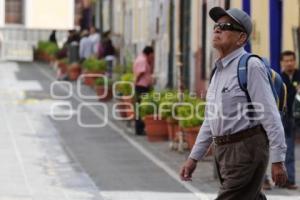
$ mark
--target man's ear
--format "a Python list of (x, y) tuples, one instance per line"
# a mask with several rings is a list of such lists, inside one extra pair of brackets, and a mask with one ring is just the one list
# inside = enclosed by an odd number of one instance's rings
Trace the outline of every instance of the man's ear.
[(245, 44), (247, 41), (248, 37), (246, 33), (241, 33), (240, 36), (240, 40), (239, 41), (241, 44)]

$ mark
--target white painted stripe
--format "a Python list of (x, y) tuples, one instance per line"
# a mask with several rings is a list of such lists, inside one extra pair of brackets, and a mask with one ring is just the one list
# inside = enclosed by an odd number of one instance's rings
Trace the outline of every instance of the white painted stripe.
[[(171, 176), (171, 177), (182, 185), (193, 194), (193, 195), (202, 200), (215, 199), (217, 194), (205, 193), (196, 188), (189, 183), (181, 181), (177, 172), (172, 169), (162, 161), (160, 160), (146, 149), (133, 139), (128, 136), (124, 131), (120, 130), (118, 126), (113, 123), (114, 122), (109, 121), (108, 125), (119, 134), (126, 140), (143, 154), (149, 159)], [(134, 191), (133, 193), (121, 191), (101, 191), (100, 189), (100, 194), (106, 199), (105, 197), (110, 200), (139, 200), (144, 199), (145, 196), (151, 192), (142, 192)], [(288, 191), (284, 191), (292, 196), (270, 194), (266, 197), (271, 200), (300, 200), (300, 196), (294, 196), (296, 194)], [(64, 142), (61, 138), (62, 142), (67, 151), (80, 167), (84, 171), (76, 157)], [(52, 76), (48, 74), (45, 70), (40, 67), (38, 67), (43, 75), (51, 81), (56, 81)], [(90, 111), (92, 112), (102, 120), (103, 116), (97, 110), (90, 106)], [(82, 103), (85, 102), (76, 95), (73, 95), (73, 98)], [(155, 197), (155, 194), (161, 197), (165, 195), (163, 193), (157, 194), (159, 193), (151, 193)], [(61, 87), (62, 89), (67, 90), (66, 88)], [(92, 180), (88, 174), (86, 175)], [(97, 187), (93, 182), (96, 189)], [(180, 193), (176, 193), (179, 195), (180, 197)], [(154, 199), (158, 199), (158, 198), (151, 198)], [(180, 200), (184, 198), (179, 198)], [(141, 194), (137, 196), (137, 194)], [(168, 198), (164, 198), (164, 200)], [(207, 185), (209, 184), (204, 184)]]
[[(101, 191), (101, 195), (102, 194), (104, 198), (106, 198), (110, 200), (195, 200), (195, 197), (193, 193), (185, 193), (167, 192), (163, 192), (145, 191)], [(212, 197), (216, 195), (210, 194), (211, 198)]]
[(14, 134), (8, 122), (6, 117), (5, 116), (3, 120), (7, 130), (8, 130), (9, 135), (11, 142), (13, 146), (14, 151), (19, 164), (20, 169), (22, 173), (26, 187), (28, 192), (31, 197), (33, 196), (33, 190), (29, 182), (28, 176), (25, 169), (24, 162), (21, 155), (19, 148), (18, 148)]
[[(159, 167), (164, 170), (167, 174), (188, 190), (194, 194), (195, 196), (201, 200), (210, 200), (209, 196), (203, 192), (199, 190), (190, 184), (191, 183), (181, 181), (179, 177), (179, 174), (172, 169), (165, 163), (159, 159), (141, 145), (133, 139), (128, 136), (124, 131), (119, 129), (119, 128), (116, 124), (111, 121), (108, 121), (108, 125), (126, 140), (134, 147)], [(86, 107), (102, 120), (104, 120), (102, 114), (97, 110), (92, 107)], [(43, 69), (39, 67), (36, 68), (40, 69), (41, 73), (45, 76), (51, 81), (57, 81)], [(79, 102), (83, 103), (86, 101), (84, 101), (77, 96), (77, 95), (73, 93), (73, 98), (77, 100)], [(68, 89), (61, 85), (60, 86), (63, 90), (67, 90)]]
[[(81, 164), (75, 155), (67, 145), (61, 137), (59, 133), (58, 136), (59, 137), (61, 142), (64, 147), (64, 148), (71, 157), (77, 164), (79, 169), (83, 172), (85, 171)], [(34, 66), (41, 70), (40, 71), (40, 72), (51, 81), (58, 81), (51, 76), (43, 69), (41, 67), (37, 67), (35, 62), (34, 65)], [(90, 174), (84, 173), (85, 176), (90, 180), (91, 180), (91, 183), (94, 188), (94, 189), (98, 190), (98, 188), (89, 175)], [(101, 200), (103, 198), (100, 194), (100, 196), (98, 196), (99, 200)], [(66, 91), (69, 91), (66, 88), (59, 86)]]
[[(88, 179), (88, 183), (91, 183), (91, 187), (81, 188), (87, 191), (80, 191), (79, 188), (67, 188), (63, 186), (60, 180), (61, 177), (55, 177), (57, 172), (53, 167), (53, 165), (58, 164), (52, 161), (51, 155), (49, 156), (46, 151), (44, 152), (40, 151), (37, 147), (40, 140), (35, 137), (26, 137), (29, 135), (31, 136), (37, 134), (32, 122), (34, 119), (30, 117), (27, 113), (20, 109), (15, 104), (17, 98), (19, 100), (19, 94), (14, 92), (8, 92), (7, 89), (1, 91), (3, 96), (11, 103), (3, 104), (0, 103), (0, 111), (3, 115), (2, 119), (3, 129), (2, 133), (4, 133), (8, 140), (9, 146), (12, 146), (12, 151), (9, 156), (15, 157), (16, 161), (12, 163), (9, 157), (9, 163), (5, 162), (6, 168), (0, 173), (7, 173), (7, 174), (20, 172), (21, 178), (15, 180), (13, 179), (8, 183), (8, 187), (3, 187), (13, 195), (17, 196), (19, 195), (15, 193), (17, 188), (19, 179), (22, 180), (22, 187), (26, 189), (23, 193), (25, 192), (24, 199), (30, 200), (38, 198), (42, 195), (48, 195), (43, 198), (50, 198), (50, 195), (59, 195), (61, 200), (62, 199), (70, 200), (75, 198), (90, 199), (93, 197), (99, 197), (98, 189), (90, 178)], [(38, 174), (42, 169), (36, 170), (41, 166), (37, 166), (41, 159), (50, 163), (45, 164), (49, 177)], [(56, 155), (55, 160), (59, 161), (58, 163), (68, 162), (67, 158), (62, 149), (61, 154)], [(12, 197), (14, 196), (6, 197), (0, 196), (0, 199), (23, 199), (22, 197)], [(78, 177), (82, 176), (82, 180), (86, 180), (85, 179), (86, 173), (78, 173)], [(6, 171), (9, 165), (16, 166), (13, 170)], [(18, 84), (18, 79), (10, 80), (12, 84)], [(34, 184), (41, 182), (45, 183), (40, 186)], [(8, 155), (2, 147), (1, 153), (5, 152), (5, 155)], [(36, 156), (42, 153), (44, 153), (42, 157)], [(48, 193), (53, 189), (55, 189), (52, 194)], [(91, 194), (91, 188), (92, 188), (95, 194)], [(11, 75), (10, 72), (6, 72), (7, 76)], [(104, 198), (94, 198), (98, 200), (102, 200)], [(65, 150), (66, 145), (61, 145), (65, 148), (60, 148)], [(55, 181), (51, 183), (51, 179), (55, 179)], [(59, 143), (63, 141), (60, 137)], [(15, 121), (18, 122), (16, 127)], [(76, 161), (77, 166), (80, 164)], [(2, 99), (4, 97), (0, 95)], [(60, 136), (59, 134), (54, 136)], [(67, 178), (73, 178), (71, 176)]]

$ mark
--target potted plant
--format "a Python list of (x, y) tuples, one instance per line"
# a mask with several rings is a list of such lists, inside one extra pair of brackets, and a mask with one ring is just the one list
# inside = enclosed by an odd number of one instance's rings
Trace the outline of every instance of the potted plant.
[(49, 56), (48, 58), (48, 62), (52, 62), (55, 61), (56, 57), (55, 58), (56, 53), (60, 50), (59, 49), (56, 43), (50, 42), (49, 42), (46, 49), (45, 50), (48, 56)]
[(62, 59), (57, 61), (58, 64), (57, 65), (59, 72), (58, 70), (58, 74), (63, 75), (61, 74), (66, 74), (68, 70), (68, 59), (66, 58)]
[(41, 61), (46, 61), (47, 57), (45, 49), (46, 49), (49, 42), (45, 41), (39, 41), (37, 47), (36, 51), (35, 52), (36, 58)]
[(99, 60), (95, 58), (89, 58), (85, 60), (82, 65), (84, 69), (84, 73), (85, 75), (84, 79), (84, 83), (89, 86), (94, 86), (94, 82), (98, 75), (106, 74), (105, 73), (106, 69), (106, 62), (103, 60)]
[(166, 119), (162, 118), (162, 116), (160, 116), (158, 111), (159, 109), (160, 98), (156, 98), (155, 94), (159, 94), (157, 93), (152, 92), (147, 95), (143, 97), (141, 103), (139, 107), (140, 115), (142, 117), (145, 124), (145, 129), (148, 141), (153, 142), (161, 141), (165, 141), (168, 140), (168, 132), (167, 123)]
[(189, 96), (184, 98), (184, 102), (188, 103), (192, 106), (184, 105), (182, 105), (177, 108), (177, 113), (180, 118), (179, 123), (179, 125), (182, 129), (184, 133), (184, 138), (187, 143), (189, 149), (191, 149), (193, 146), (195, 142), (200, 129), (201, 125), (203, 121), (204, 117), (205, 106), (203, 100), (202, 100), (195, 98), (190, 98)]
[(112, 83), (111, 79), (106, 78), (102, 77), (100, 77), (95, 80), (95, 90), (97, 94), (99, 97), (99, 101), (107, 101), (112, 99)]
[(39, 41), (38, 44), (36, 52), (36, 57), (40, 60), (48, 62), (56, 60), (55, 59), (55, 55), (59, 50), (59, 49), (56, 43), (54, 43), (47, 41)]
[(170, 141), (174, 141), (174, 142), (178, 141), (177, 133), (179, 129), (178, 121), (174, 119), (172, 111), (173, 107), (174, 104), (180, 101), (179, 100), (177, 93), (178, 92), (172, 91), (166, 91), (162, 98), (160, 102), (160, 106), (159, 107), (162, 118), (166, 119), (167, 123), (168, 131), (168, 136)]
[[(116, 89), (121, 96), (121, 102), (126, 104), (119, 104), (118, 106), (118, 110), (126, 110), (128, 111), (124, 113), (120, 112), (120, 116), (123, 116), (129, 119), (134, 119), (134, 109), (130, 109), (133, 108), (134, 108), (134, 98), (129, 96), (133, 93), (133, 89), (131, 84), (129, 83), (133, 83), (134, 77), (135, 76), (131, 73), (126, 73), (121, 76), (120, 81), (124, 81), (122, 83), (118, 84)], [(132, 106), (129, 106), (130, 105)]]

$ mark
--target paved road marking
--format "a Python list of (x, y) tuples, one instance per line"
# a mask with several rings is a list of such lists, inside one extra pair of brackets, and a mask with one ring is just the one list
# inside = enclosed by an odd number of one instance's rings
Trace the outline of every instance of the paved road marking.
[[(126, 140), (134, 147), (138, 150), (150, 160), (172, 177), (175, 180), (182, 185), (188, 190), (196, 197), (201, 200), (206, 200), (215, 199), (217, 194), (205, 193), (196, 188), (192, 185), (190, 183), (181, 181), (179, 177), (178, 172), (176, 172), (172, 169), (166, 164), (155, 156), (141, 145), (129, 136), (114, 123), (112, 121), (108, 121), (108, 125)], [(160, 197), (164, 200), (169, 196), (163, 193), (140, 192), (136, 191), (137, 192), (109, 191), (100, 191), (100, 195), (108, 199), (117, 200), (121, 199), (124, 200), (140, 200), (142, 199), (151, 200), (155, 197)], [(290, 196), (276, 195), (271, 194), (267, 195), (268, 199), (273, 200), (300, 200), (300, 197), (292, 194)], [(86, 107), (102, 120), (103, 120), (103, 115), (97, 110), (92, 107)], [(43, 69), (39, 67), (41, 73), (51, 81), (57, 81)], [(85, 101), (81, 99), (75, 94), (73, 94), (73, 98), (79, 102), (84, 103)], [(75, 156), (69, 148), (67, 148), (68, 151), (76, 161), (79, 163)], [(183, 199), (178, 192), (178, 199), (179, 200)], [(148, 194), (151, 198), (146, 198)], [(60, 87), (64, 90), (67, 88)], [(177, 199), (174, 196), (174, 200), (178, 200)]]
[[(0, 102), (0, 111), (2, 120), (0, 120), (2, 126), (1, 133), (7, 141), (1, 147), (1, 153), (5, 165), (2, 165), (1, 172), (1, 183), (5, 184), (1, 189), (0, 200), (12, 200), (16, 199), (20, 200), (47, 199), (64, 199), (68, 200), (79, 199), (101, 199), (98, 188), (93, 185), (95, 183), (84, 173), (75, 171), (70, 161), (66, 153), (65, 145), (61, 145), (62, 139), (48, 119), (40, 112), (36, 112), (35, 105), (29, 105), (30, 116), (18, 102), (26, 96), (22, 93), (14, 92), (19, 89), (23, 91), (24, 87), (18, 88), (18, 80), (12, 76), (15, 72), (7, 69), (7, 65), (0, 67), (1, 73), (13, 78), (9, 80), (4, 80), (5, 84), (10, 85), (10, 83), (15, 86), (14, 90), (0, 86), (0, 95), (2, 100), (6, 100), (5, 103)], [(65, 181), (80, 181), (80, 187), (67, 185)], [(77, 167), (80, 163), (75, 161)], [(1, 85), (3, 80), (0, 75)], [(38, 82), (32, 85), (39, 85)], [(38, 132), (34, 129), (38, 127)], [(27, 90), (31, 90), (29, 86)], [(44, 103), (50, 103), (45, 101)], [(47, 121), (46, 125), (44, 121)]]
[[(171, 177), (201, 200), (208, 200), (213, 199), (208, 196), (208, 195), (194, 187), (190, 183), (181, 181), (179, 177), (178, 172), (176, 172), (146, 149), (141, 145), (133, 139), (131, 138), (122, 130), (114, 123), (112, 121), (108, 120), (108, 126), (109, 126), (126, 140), (134, 147), (143, 154), (150, 160), (163, 170)], [(57, 81), (43, 69), (40, 66), (36, 68), (40, 69), (41, 73), (51, 81)], [(104, 120), (102, 114), (97, 110), (92, 107), (86, 107), (102, 120)], [(74, 95), (74, 92), (72, 97), (81, 103), (85, 103), (85, 101), (81, 99), (75, 94)], [(60, 86), (61, 88), (66, 91), (68, 89), (61, 85)]]

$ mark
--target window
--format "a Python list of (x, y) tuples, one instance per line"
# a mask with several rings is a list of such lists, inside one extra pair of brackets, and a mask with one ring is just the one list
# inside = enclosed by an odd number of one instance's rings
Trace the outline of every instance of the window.
[(23, 24), (23, 16), (24, 18), (23, 9), (23, 0), (5, 0), (5, 23), (8, 24)]

